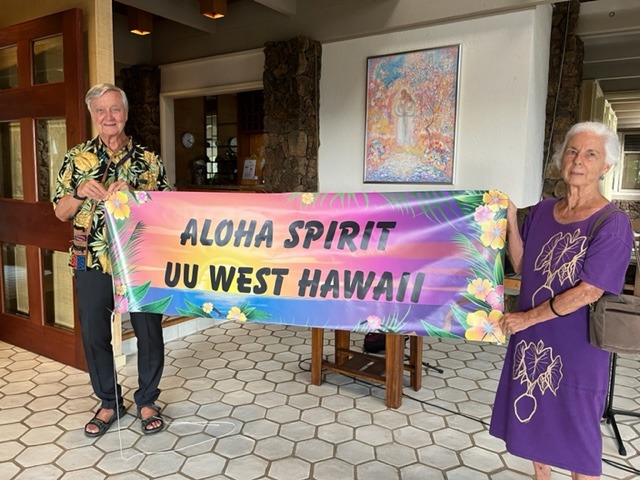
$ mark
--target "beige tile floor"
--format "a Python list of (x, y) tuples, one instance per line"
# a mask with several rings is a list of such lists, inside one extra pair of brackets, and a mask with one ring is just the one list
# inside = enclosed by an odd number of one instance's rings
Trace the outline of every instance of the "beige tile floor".
[[(321, 386), (310, 385), (309, 365), (311, 336), (309, 329), (268, 325), (225, 323), (166, 342), (167, 359), (160, 400), (169, 428), (155, 436), (142, 436), (138, 420), (128, 413), (103, 438), (87, 439), (81, 430), (97, 405), (85, 373), (0, 341), (0, 479), (156, 479), (391, 480), (395, 479), (514, 480), (531, 478), (531, 464), (506, 453), (503, 444), (487, 433), (494, 392), (501, 367), (505, 346), (425, 338), (425, 361), (443, 368), (443, 374), (427, 370), (419, 393), (405, 387), (402, 406), (395, 410), (384, 407), (384, 388), (331, 372)], [(640, 418), (617, 416), (628, 456), (620, 456), (609, 424), (603, 424), (605, 458), (628, 468), (640, 468)], [(637, 359), (621, 358), (618, 370), (615, 408), (640, 411), (640, 378)], [(131, 355), (119, 372), (129, 406), (136, 383), (135, 355)], [(605, 463), (603, 479), (637, 479), (636, 474)], [(557, 471), (553, 478), (570, 478), (566, 471)], [(361, 343), (362, 336), (352, 335), (355, 344)]]

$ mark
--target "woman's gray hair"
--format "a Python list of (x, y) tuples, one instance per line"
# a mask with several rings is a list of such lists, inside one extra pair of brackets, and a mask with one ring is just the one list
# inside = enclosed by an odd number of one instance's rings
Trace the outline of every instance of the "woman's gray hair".
[(85, 101), (88, 109), (91, 110), (91, 102), (94, 100), (99, 98), (107, 92), (110, 91), (115, 91), (121, 95), (124, 107), (128, 110), (128, 100), (126, 95), (124, 91), (118, 87), (110, 83), (101, 83), (94, 86), (90, 88), (85, 97)]
[(620, 161), (620, 146), (617, 133), (609, 128), (605, 125), (599, 122), (588, 122), (575, 123), (567, 133), (561, 148), (556, 150), (552, 158), (554, 163), (558, 169), (562, 169), (562, 159), (569, 140), (576, 134), (587, 132), (595, 134), (603, 138), (605, 151), (605, 163), (610, 166), (614, 166)]

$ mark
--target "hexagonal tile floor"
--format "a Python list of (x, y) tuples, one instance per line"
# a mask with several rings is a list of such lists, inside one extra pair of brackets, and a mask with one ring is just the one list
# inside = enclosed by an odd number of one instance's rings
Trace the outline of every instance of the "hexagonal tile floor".
[[(532, 478), (531, 463), (507, 454), (502, 443), (489, 435), (487, 428), (505, 346), (426, 338), (424, 360), (443, 369), (441, 373), (425, 368), (422, 390), (416, 392), (407, 386), (400, 409), (385, 408), (383, 387), (329, 372), (321, 386), (310, 385), (311, 331), (303, 328), (268, 325), (224, 323), (167, 343), (160, 404), (168, 424), (167, 430), (155, 436), (142, 436), (139, 421), (127, 413), (103, 438), (87, 439), (81, 430), (97, 405), (86, 374), (0, 341), (0, 479), (156, 479), (391, 480), (395, 479), (514, 480)], [(603, 423), (605, 460), (603, 479), (637, 479), (632, 469), (640, 467), (640, 418), (629, 416), (616, 417), (628, 454), (621, 457), (610, 425)], [(640, 377), (636, 358), (619, 358), (615, 408), (640, 412)], [(131, 356), (119, 372), (127, 406), (131, 405), (137, 377), (135, 357)], [(571, 478), (566, 471), (556, 471), (553, 478)], [(361, 344), (362, 336), (352, 335), (354, 345)], [(333, 332), (326, 332), (326, 342), (333, 341)]]

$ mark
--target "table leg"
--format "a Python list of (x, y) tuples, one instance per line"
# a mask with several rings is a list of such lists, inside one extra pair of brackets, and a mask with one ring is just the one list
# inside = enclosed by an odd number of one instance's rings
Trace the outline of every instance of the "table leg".
[(410, 372), (410, 384), (416, 392), (422, 388), (422, 377), (423, 347), (423, 337), (412, 335), (409, 340), (410, 344), (410, 353), (409, 364), (412, 369)]
[(342, 365), (349, 360), (350, 356), (348, 352), (350, 349), (350, 331), (340, 330), (335, 330), (335, 361), (336, 365)]
[(324, 329), (320, 328), (312, 328), (312, 340), (311, 371), (311, 383), (318, 386), (321, 385), (322, 377), (323, 348), (324, 338)]
[(404, 335), (386, 334), (386, 366), (385, 370), (386, 384), (386, 405), (390, 408), (397, 408), (401, 406), (402, 400), (404, 362)]

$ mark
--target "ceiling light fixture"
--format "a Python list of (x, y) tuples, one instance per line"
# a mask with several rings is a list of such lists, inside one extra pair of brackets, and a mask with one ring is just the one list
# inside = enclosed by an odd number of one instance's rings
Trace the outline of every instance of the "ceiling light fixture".
[(215, 19), (224, 17), (227, 12), (227, 0), (200, 0), (200, 13), (205, 16), (209, 18)]
[(139, 35), (149, 35), (152, 31), (153, 21), (153, 17), (151, 13), (131, 7), (127, 7), (127, 13), (129, 30), (133, 33)]

